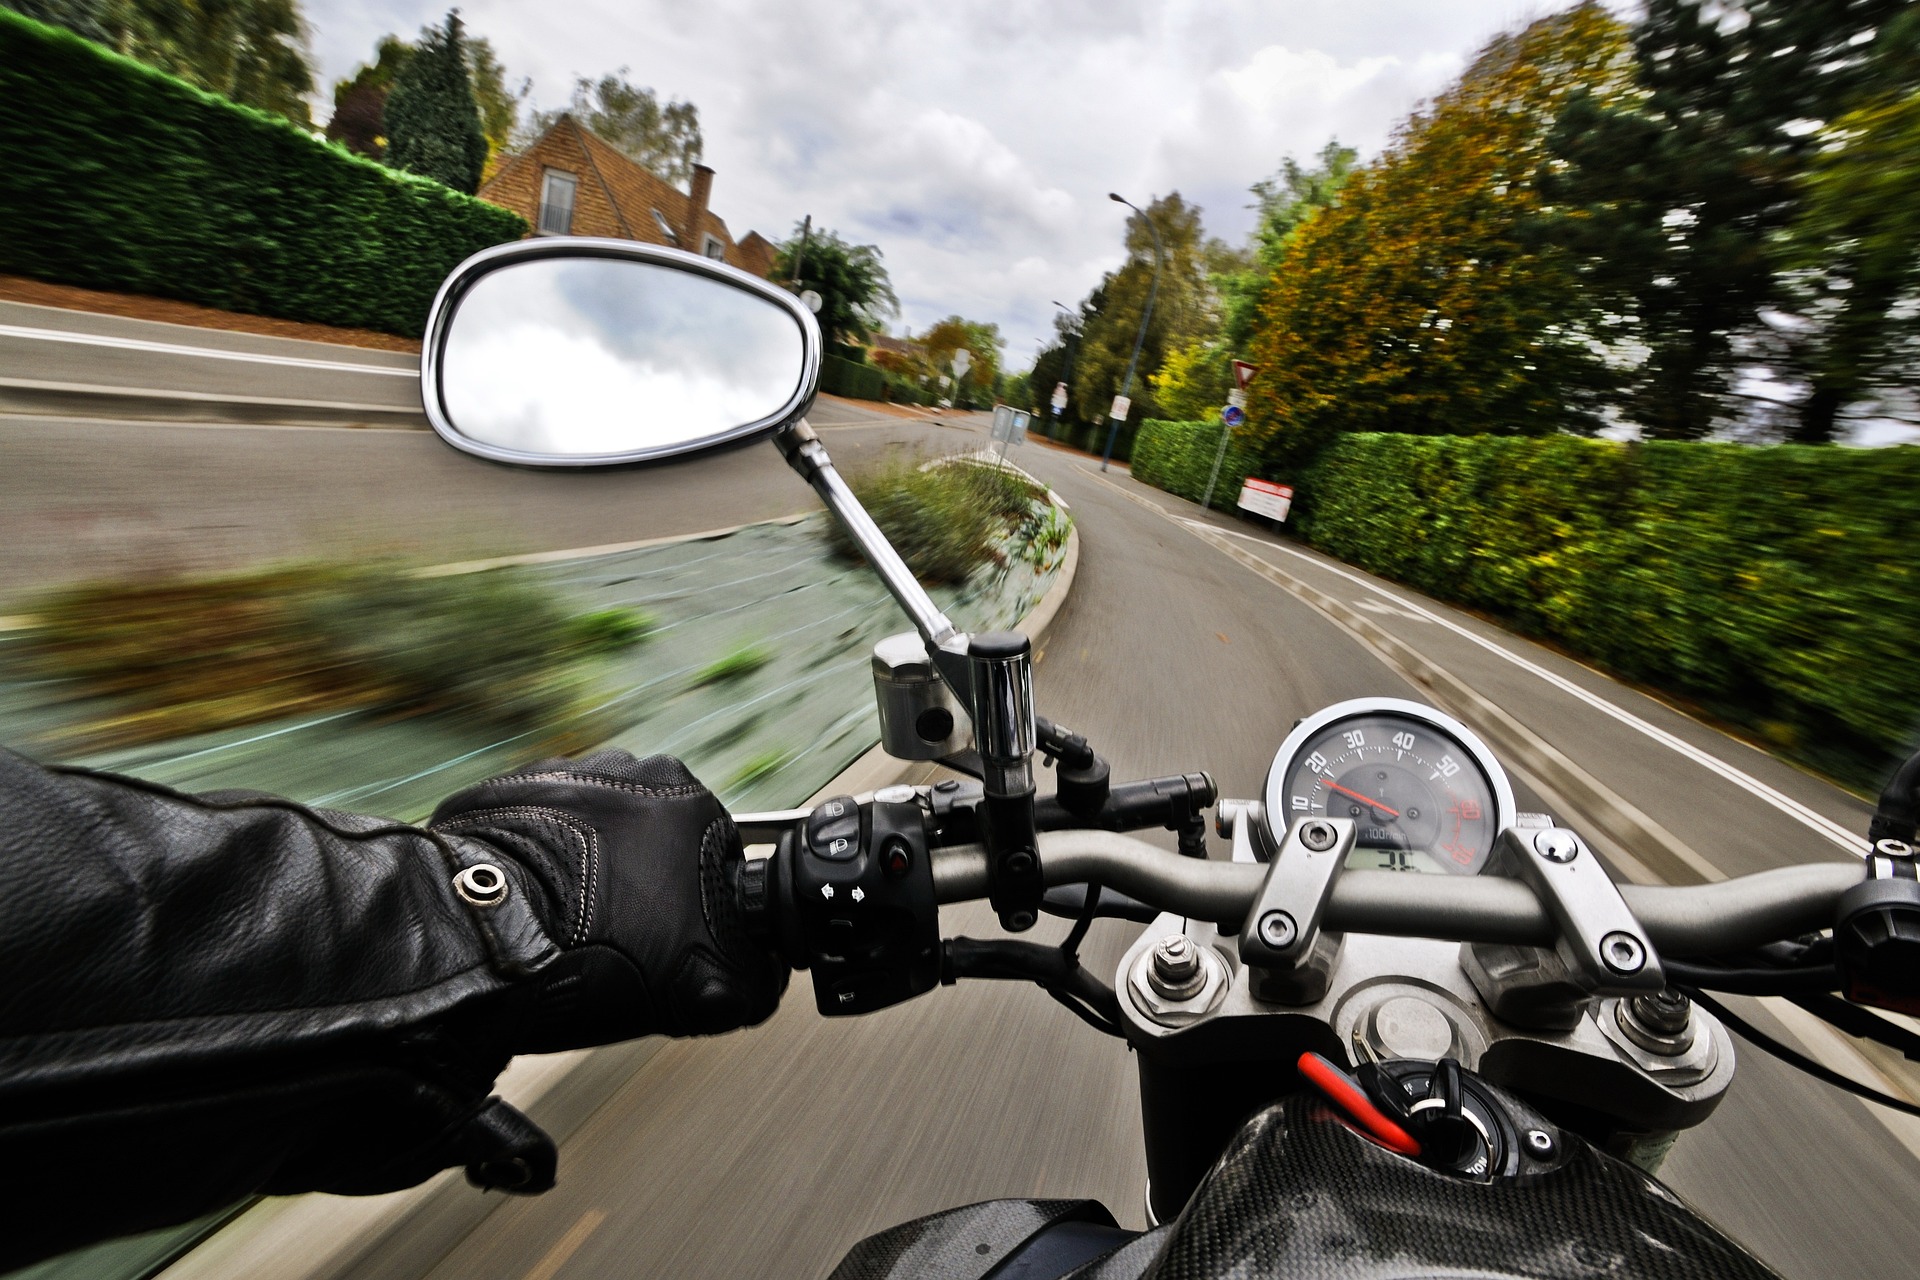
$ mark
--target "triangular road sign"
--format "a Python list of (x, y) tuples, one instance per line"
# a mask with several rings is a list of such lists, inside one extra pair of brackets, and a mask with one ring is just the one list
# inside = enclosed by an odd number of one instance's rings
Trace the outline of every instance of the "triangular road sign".
[(1249, 363), (1237, 359), (1232, 362), (1235, 380), (1238, 389), (1244, 392), (1257, 371), (1256, 367)]

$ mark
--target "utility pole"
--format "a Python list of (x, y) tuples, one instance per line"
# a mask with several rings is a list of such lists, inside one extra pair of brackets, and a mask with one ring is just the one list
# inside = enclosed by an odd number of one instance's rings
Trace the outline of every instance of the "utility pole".
[(1107, 472), (1118, 429), (1125, 412), (1130, 409), (1130, 393), (1132, 380), (1157, 295), (1157, 284), (1164, 255), (1157, 229), (1147, 214), (1117, 193), (1109, 193), (1110, 200), (1126, 205), (1142, 218), (1152, 236), (1155, 252), (1155, 263), (1149, 295), (1127, 368), (1120, 396), (1116, 398), (1114, 408), (1122, 409), (1122, 417), (1116, 417), (1110, 412), (1110, 427), (1100, 469)]
[(789, 274), (789, 283), (798, 286), (802, 281), (802, 269), (810, 232), (811, 215), (807, 214), (803, 220), (799, 243)]

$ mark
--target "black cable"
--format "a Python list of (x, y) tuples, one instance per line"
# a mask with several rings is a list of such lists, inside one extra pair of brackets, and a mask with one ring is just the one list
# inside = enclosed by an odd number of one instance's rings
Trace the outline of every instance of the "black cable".
[(1901, 1113), (1920, 1117), (1920, 1105), (1897, 1099), (1842, 1075), (1782, 1044), (1742, 1020), (1717, 1001), (1697, 990), (1685, 990), (1686, 994), (1695, 1002), (1705, 1008), (1748, 1042), (1807, 1074), (1832, 1086)]
[(1909, 1060), (1920, 1062), (1920, 1036), (1855, 1004), (1829, 994), (1790, 996), (1792, 1002), (1851, 1036), (1876, 1042), (1899, 1051)]
[(1119, 1028), (1063, 992), (1053, 987), (1043, 987), (1047, 994), (1094, 1029), (1115, 1037), (1123, 1037), (1124, 1033)]
[(1088, 885), (1085, 899), (1080, 913), (1074, 925), (1060, 946), (1062, 952), (1077, 963), (1078, 950), (1097, 914), (1101, 893), (1101, 885), (1094, 883)]
[(1774, 969), (1761, 967), (1736, 968), (1686, 962), (1662, 958), (1662, 969), (1671, 982), (1727, 993), (1758, 996), (1832, 992), (1842, 985), (1837, 969), (1832, 965), (1824, 965)]

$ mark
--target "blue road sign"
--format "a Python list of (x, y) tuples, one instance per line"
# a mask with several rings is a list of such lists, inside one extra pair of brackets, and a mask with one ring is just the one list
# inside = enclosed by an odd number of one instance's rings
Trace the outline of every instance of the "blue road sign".
[(1221, 409), (1221, 418), (1228, 427), (1236, 427), (1245, 421), (1245, 413), (1239, 406), (1229, 405)]

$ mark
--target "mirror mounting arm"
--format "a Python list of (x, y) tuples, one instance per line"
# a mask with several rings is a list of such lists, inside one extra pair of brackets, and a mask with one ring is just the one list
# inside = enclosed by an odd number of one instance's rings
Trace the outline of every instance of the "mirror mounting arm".
[(819, 437), (803, 418), (780, 429), (772, 438), (791, 467), (808, 482), (874, 568), (893, 597), (914, 623), (936, 668), (964, 707), (972, 704), (968, 637), (939, 609), (838, 472)]
[(989, 854), (989, 897), (1004, 927), (1016, 932), (1029, 928), (1037, 921), (1044, 884), (1035, 835), (1033, 757), (1037, 734), (1032, 692), (1030, 644), (1017, 633), (986, 633), (976, 636), (960, 632), (934, 602), (839, 473), (815, 431), (802, 418), (779, 429), (773, 439), (790, 466), (815, 490), (916, 626), (932, 664), (972, 719), (983, 787), (982, 807)]

